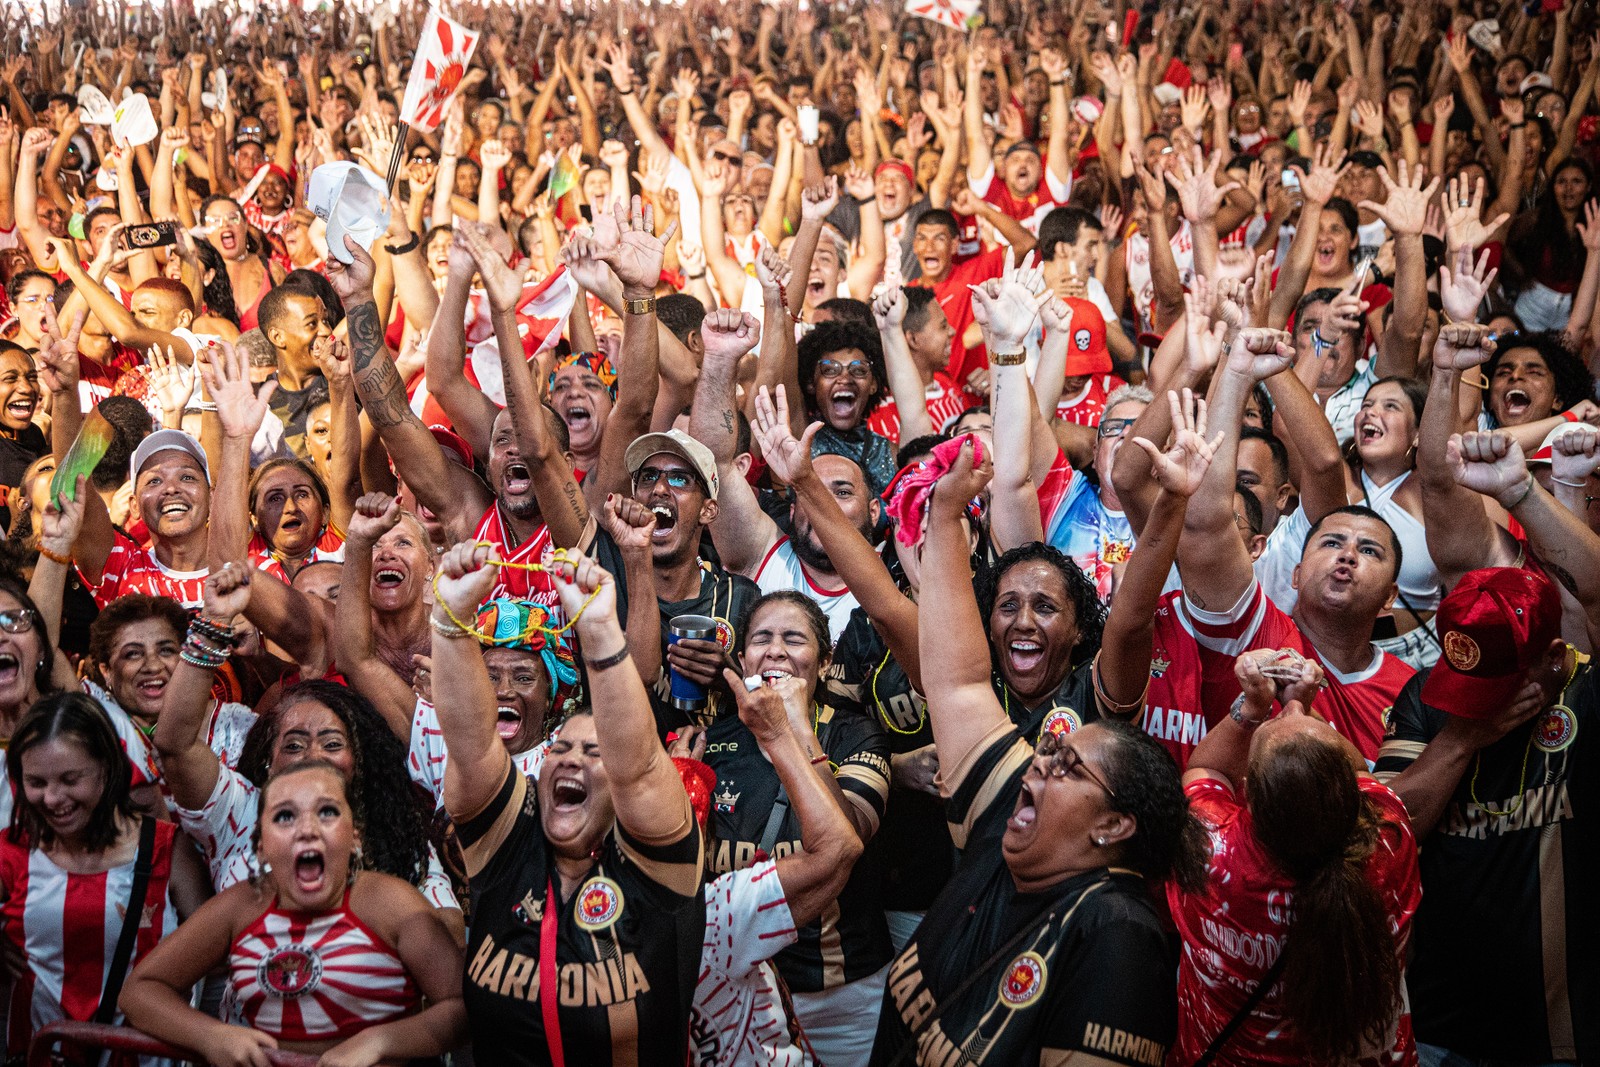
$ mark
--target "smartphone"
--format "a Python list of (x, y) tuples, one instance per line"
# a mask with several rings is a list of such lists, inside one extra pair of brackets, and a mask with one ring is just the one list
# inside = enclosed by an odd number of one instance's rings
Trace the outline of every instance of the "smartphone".
[(1293, 194), (1299, 194), (1301, 190), (1300, 184), (1298, 176), (1292, 168), (1284, 168), (1280, 174), (1280, 179), (1282, 186)]
[(130, 249), (147, 249), (174, 245), (176, 241), (176, 224), (169, 221), (161, 221), (156, 223), (132, 225), (125, 228), (121, 236), (123, 247)]

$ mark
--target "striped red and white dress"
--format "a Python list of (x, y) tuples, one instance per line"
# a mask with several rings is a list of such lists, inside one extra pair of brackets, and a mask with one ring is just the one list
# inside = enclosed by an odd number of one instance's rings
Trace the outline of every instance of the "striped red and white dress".
[[(8, 1056), (25, 1055), (32, 1035), (40, 1027), (60, 1020), (88, 1021), (96, 1014), (121, 931), (133, 880), (135, 860), (96, 875), (66, 873), (42, 851), (13, 840), (9, 832), (0, 833), (0, 881), (7, 895), (0, 914), (4, 921), (4, 936), (25, 953), (30, 968), (13, 988), (7, 1039)], [(137, 963), (177, 926), (177, 914), (168, 894), (175, 824), (157, 822), (151, 874), (131, 965)], [(119, 1011), (112, 1022), (123, 1021)]]
[(237, 1006), (246, 1024), (281, 1041), (343, 1040), (369, 1027), (413, 1013), (420, 1007), (421, 994), (392, 947), (349, 910), (349, 888), (339, 909), (314, 915), (270, 908), (235, 939), (230, 955), (230, 981)]
[[(494, 544), (500, 559), (509, 563), (551, 565), (554, 549), (548, 527), (542, 523), (531, 536), (519, 544), (513, 543), (497, 501), (484, 513), (474, 533), (475, 540)], [(549, 607), (559, 605), (559, 597), (546, 571), (530, 571), (512, 567), (496, 568), (496, 583), (489, 594), (490, 598), (506, 597), (527, 600)]]

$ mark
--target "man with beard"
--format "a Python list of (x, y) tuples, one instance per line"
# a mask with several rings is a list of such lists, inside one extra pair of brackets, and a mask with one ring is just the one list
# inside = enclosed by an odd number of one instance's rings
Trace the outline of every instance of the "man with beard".
[[(691, 418), (690, 434), (707, 445), (716, 459), (721, 486), (717, 512), (711, 521), (712, 538), (725, 567), (753, 580), (762, 593), (786, 589), (797, 590), (816, 600), (829, 619), (831, 638), (837, 641), (858, 601), (834, 569), (799, 501), (791, 505), (793, 537), (786, 537), (760, 506), (754, 491), (737, 470), (735, 451), (737, 430), (735, 392), (739, 359), (759, 342), (761, 330), (754, 317), (733, 309), (722, 309), (709, 315), (702, 326), (705, 354)], [(841, 455), (817, 454), (812, 462), (815, 472), (859, 531), (870, 541), (879, 516), (880, 502), (870, 494), (860, 465)]]
[[(409, 406), (404, 385), (384, 341), (381, 320), (372, 292), (374, 261), (353, 239), (345, 239), (354, 260), (348, 265), (330, 259), (329, 276), (346, 309), (356, 388), (364, 409), (394, 463), (397, 474), (419, 506), (431, 513), (454, 541), (471, 538), (493, 542), (508, 563), (546, 563), (555, 543), (577, 545), (589, 518), (567, 463), (557, 462), (556, 443), (565, 426), (540, 402), (517, 331), (515, 308), (523, 287), (520, 276), (509, 268), (493, 236), (506, 243), (505, 235), (464, 222), (460, 232), (472, 232), (473, 256), (483, 274), (500, 353), (508, 406), (493, 418), (487, 467), (489, 493), (471, 471), (450, 461), (439, 442)], [(554, 606), (558, 597), (544, 572), (499, 567), (494, 594)], [(519, 429), (537, 419), (548, 419), (549, 433), (523, 435)], [(545, 450), (524, 454), (525, 440), (541, 443)]]

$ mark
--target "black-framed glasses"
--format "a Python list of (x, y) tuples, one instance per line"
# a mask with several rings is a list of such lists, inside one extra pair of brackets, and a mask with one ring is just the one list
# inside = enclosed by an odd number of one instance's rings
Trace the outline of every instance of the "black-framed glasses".
[(1098, 426), (1097, 431), (1098, 436), (1103, 439), (1119, 438), (1123, 437), (1136, 420), (1132, 418), (1119, 418), (1115, 419), (1102, 419)]
[(664, 477), (669, 489), (680, 490), (687, 489), (697, 484), (695, 477), (688, 471), (677, 469), (665, 469), (651, 466), (639, 469), (633, 476), (633, 485), (635, 490), (645, 487), (652, 487)]
[(713, 151), (711, 154), (713, 159), (732, 165), (742, 165), (742, 157), (735, 154), (724, 151)]
[(21, 634), (33, 631), (35, 624), (35, 617), (33, 611), (26, 609), (0, 611), (0, 630), (12, 634)]
[(866, 381), (873, 372), (870, 363), (859, 360), (853, 360), (846, 365), (830, 359), (823, 359), (818, 362), (817, 370), (826, 381), (836, 379), (842, 374), (846, 374), (855, 381)]
[(1066, 740), (1067, 734), (1059, 734), (1043, 729), (1035, 746), (1035, 755), (1049, 760), (1046, 773), (1051, 777), (1062, 778), (1083, 776), (1096, 784), (1112, 799), (1116, 798), (1115, 792)]

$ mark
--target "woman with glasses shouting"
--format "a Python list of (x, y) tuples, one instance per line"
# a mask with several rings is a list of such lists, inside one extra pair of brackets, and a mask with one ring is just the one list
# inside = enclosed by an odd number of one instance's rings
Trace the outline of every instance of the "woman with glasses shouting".
[(202, 205), (202, 224), (207, 240), (223, 258), (235, 304), (239, 311), (239, 326), (242, 332), (258, 327), (257, 313), (262, 297), (283, 278), (284, 268), (268, 258), (262, 238), (249, 224), (239, 203), (226, 196), (210, 196)]
[[(1135, 725), (1091, 714), (1087, 726), (1064, 719), (1030, 746), (990, 687), (986, 663), (970, 654), (983, 641), (983, 624), (965, 572), (969, 543), (959, 519), (990, 479), (987, 463), (974, 464), (970, 443), (932, 490), (918, 612), (936, 623), (918, 628), (921, 662), (939, 666), (922, 674), (952, 838), (964, 853), (950, 882), (891, 969), (872, 1062), (880, 1067), (953, 1062), (984, 1064), (1161, 1063), (1177, 1029), (1173, 960), (1150, 898), (1150, 884), (1172, 877), (1192, 886), (1203, 876), (1205, 837), (1183, 798), (1177, 767), (1154, 740)], [(1184, 432), (1156, 466), (1178, 490), (1165, 487), (1136, 555), (1172, 553), (1182, 526), (1184, 487), (1197, 483), (1210, 459), (1202, 439), (1195, 448)], [(1040, 659), (1041, 650), (1017, 639), (1008, 650), (1011, 657)]]

